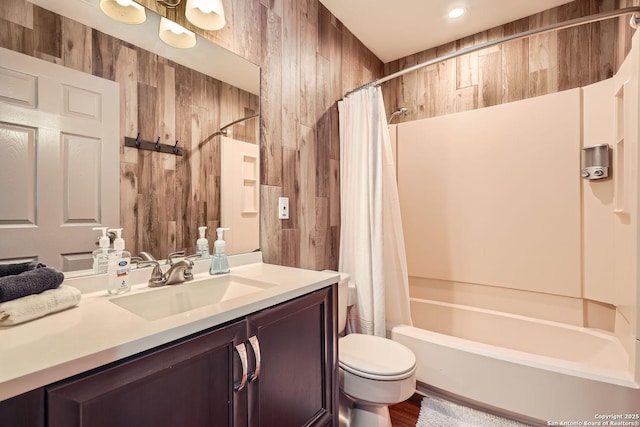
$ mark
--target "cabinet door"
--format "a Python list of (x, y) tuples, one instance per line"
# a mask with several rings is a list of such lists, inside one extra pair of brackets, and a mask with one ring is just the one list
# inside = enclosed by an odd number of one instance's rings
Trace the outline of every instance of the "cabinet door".
[(40, 388), (0, 402), (0, 426), (31, 427), (44, 427), (44, 422), (45, 418), (44, 413), (44, 389)]
[(81, 378), (64, 382), (47, 388), (48, 427), (164, 427), (187, 426), (192, 427), (235, 426), (234, 413), (246, 414), (246, 398), (237, 399), (233, 390), (233, 383), (240, 375), (238, 357), (235, 353), (235, 345), (246, 340), (245, 322), (243, 321), (170, 345)]
[(337, 385), (337, 351), (335, 314), (335, 286), (333, 286), (255, 314), (248, 318), (248, 337), (258, 337), (261, 356), (260, 375), (249, 386), (249, 426), (299, 427), (309, 425), (338, 425)]

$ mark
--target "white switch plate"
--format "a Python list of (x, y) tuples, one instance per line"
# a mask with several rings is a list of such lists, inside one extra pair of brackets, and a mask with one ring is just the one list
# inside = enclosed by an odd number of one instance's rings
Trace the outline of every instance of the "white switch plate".
[(278, 210), (278, 218), (281, 219), (289, 219), (289, 199), (286, 197), (279, 197)]

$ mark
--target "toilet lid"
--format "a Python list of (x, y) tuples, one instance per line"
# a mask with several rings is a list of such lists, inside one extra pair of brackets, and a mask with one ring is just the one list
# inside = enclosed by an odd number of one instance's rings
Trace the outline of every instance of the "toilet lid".
[(416, 360), (415, 356), (411, 350), (401, 344), (386, 338), (361, 334), (349, 334), (339, 340), (339, 365), (344, 369), (356, 375), (373, 379), (390, 380), (402, 379), (411, 375), (415, 371)]

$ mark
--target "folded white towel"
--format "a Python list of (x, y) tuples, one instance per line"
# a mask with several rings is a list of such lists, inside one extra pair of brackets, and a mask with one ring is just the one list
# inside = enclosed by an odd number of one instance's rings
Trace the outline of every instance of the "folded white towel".
[(75, 306), (80, 302), (81, 296), (81, 292), (73, 286), (61, 285), (58, 288), (50, 290), (5, 302), (0, 304), (0, 326), (7, 326), (22, 323), (31, 320)]

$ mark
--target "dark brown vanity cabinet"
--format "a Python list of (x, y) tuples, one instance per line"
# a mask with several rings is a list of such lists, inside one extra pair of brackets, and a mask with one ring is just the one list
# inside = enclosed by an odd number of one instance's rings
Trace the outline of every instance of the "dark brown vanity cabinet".
[[(47, 409), (47, 426), (52, 427), (139, 427), (270, 426), (287, 427), (338, 425), (336, 360), (337, 360), (334, 287), (324, 289), (262, 311), (222, 327), (207, 331), (105, 368), (46, 387)], [(242, 347), (246, 349), (246, 383), (242, 383), (243, 374)]]

